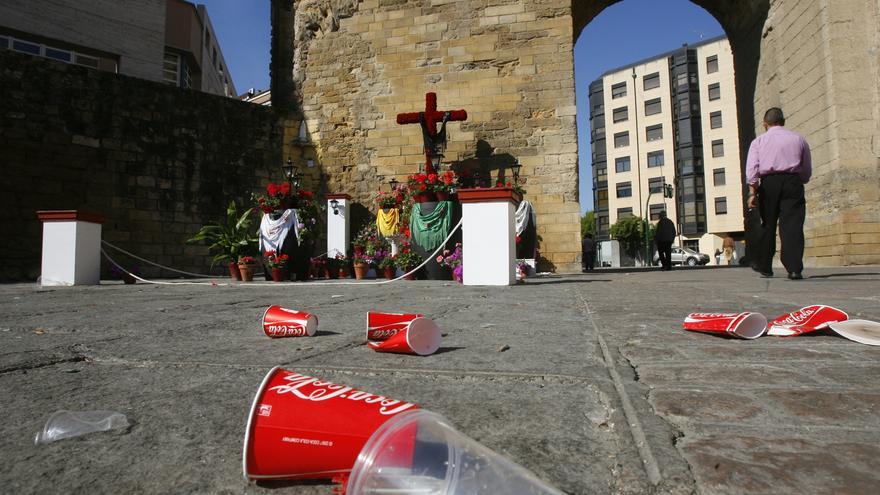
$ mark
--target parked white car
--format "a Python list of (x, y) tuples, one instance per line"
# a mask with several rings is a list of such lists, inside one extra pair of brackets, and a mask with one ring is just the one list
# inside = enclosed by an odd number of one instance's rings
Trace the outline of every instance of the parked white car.
[[(710, 260), (710, 256), (706, 254), (694, 251), (688, 248), (676, 247), (672, 247), (671, 256), (671, 261), (673, 265), (686, 265), (690, 266), (703, 265), (707, 264)], [(654, 263), (659, 265), (659, 257), (657, 252), (655, 250), (654, 257)]]

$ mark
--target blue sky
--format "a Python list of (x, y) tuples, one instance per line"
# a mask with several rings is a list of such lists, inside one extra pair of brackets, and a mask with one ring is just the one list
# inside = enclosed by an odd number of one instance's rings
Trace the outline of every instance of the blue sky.
[[(585, 28), (577, 42), (574, 53), (578, 114), (581, 212), (592, 209), (592, 194), (589, 131), (588, 84), (609, 70), (674, 49), (685, 43), (694, 43), (723, 34), (722, 28), (709, 13), (687, 0), (624, 0), (606, 9)], [(269, 0), (194, 0), (206, 6), (237, 89), (241, 94), (250, 88), (269, 89), (269, 59), (270, 27)]]

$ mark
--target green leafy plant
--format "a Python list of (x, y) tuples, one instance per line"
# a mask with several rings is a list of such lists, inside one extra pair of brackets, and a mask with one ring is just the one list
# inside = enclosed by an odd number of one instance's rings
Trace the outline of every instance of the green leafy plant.
[(645, 232), (645, 225), (647, 224), (648, 232), (647, 245), (652, 246), (654, 227), (643, 219), (635, 216), (628, 216), (620, 219), (610, 227), (609, 232), (612, 238), (616, 239), (620, 243), (621, 247), (627, 255), (634, 259), (644, 260), (645, 256), (646, 243)]
[(252, 227), (253, 219), (253, 207), (240, 214), (234, 201), (230, 201), (226, 211), (226, 220), (213, 224), (205, 225), (192, 237), (185, 242), (189, 244), (208, 243), (209, 251), (214, 254), (212, 261), (212, 267), (219, 262), (230, 262), (238, 260), (240, 256), (252, 255), (257, 253), (258, 239), (256, 229)]

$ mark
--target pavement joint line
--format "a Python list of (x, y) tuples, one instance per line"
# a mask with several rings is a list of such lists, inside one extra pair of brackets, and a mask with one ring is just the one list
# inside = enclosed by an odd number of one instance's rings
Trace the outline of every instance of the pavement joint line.
[[(880, 393), (880, 388), (848, 387), (832, 384), (828, 384), (820, 386), (800, 386), (796, 387), (781, 385), (744, 385), (738, 384), (737, 390), (756, 391), (771, 391), (778, 390), (796, 392), (824, 392), (828, 393), (845, 392), (851, 392)], [(707, 383), (704, 385), (678, 386), (648, 385), (643, 379), (642, 383), (649, 386), (652, 391), (698, 392), (711, 391), (731, 391), (730, 384), (713, 384)]]
[(596, 312), (592, 313), (588, 302), (579, 291), (578, 296), (581, 301), (585, 315), (592, 325), (602, 352), (606, 369), (611, 377), (616, 391), (621, 402), (627, 422), (642, 461), (643, 466), (650, 482), (656, 487), (662, 479), (659, 467), (651, 449), (637, 413), (631, 402), (622, 380), (615, 367), (613, 358), (593, 316)]
[[(773, 423), (773, 433), (789, 431), (793, 433), (801, 433), (815, 431), (848, 432), (852, 433), (880, 435), (875, 427), (842, 426), (823, 424), (806, 424), (788, 425)], [(767, 422), (751, 423), (736, 422), (702, 421), (692, 419), (688, 421), (693, 425), (701, 427), (714, 427), (728, 429), (733, 428), (737, 430), (754, 430), (763, 436), (767, 436)]]

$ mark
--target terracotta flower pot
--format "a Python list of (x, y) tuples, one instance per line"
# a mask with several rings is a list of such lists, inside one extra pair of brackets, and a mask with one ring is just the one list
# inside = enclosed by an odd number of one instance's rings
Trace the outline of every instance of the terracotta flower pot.
[(339, 268), (337, 267), (333, 267), (327, 266), (325, 269), (325, 275), (327, 279), (338, 279), (339, 277)]
[(385, 267), (384, 270), (384, 277), (389, 280), (396, 278), (396, 271), (395, 267)]
[(253, 280), (254, 273), (256, 269), (256, 264), (239, 264), (238, 267), (241, 274), (241, 280), (244, 282), (249, 282)]
[(366, 278), (369, 267), (368, 263), (354, 263), (354, 270), (355, 278), (359, 280)]
[(234, 280), (241, 281), (241, 274), (237, 263), (233, 262), (229, 262), (228, 267), (230, 277)]
[(275, 282), (282, 282), (288, 279), (289, 277), (288, 271), (287, 267), (272, 267), (271, 272), (272, 280)]

